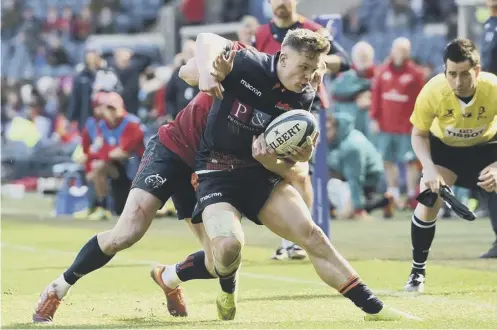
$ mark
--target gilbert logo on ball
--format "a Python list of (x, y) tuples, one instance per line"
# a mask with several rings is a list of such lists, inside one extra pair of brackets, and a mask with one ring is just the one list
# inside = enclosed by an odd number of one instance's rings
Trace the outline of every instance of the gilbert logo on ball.
[(318, 131), (318, 125), (316, 119), (309, 111), (301, 110), (290, 110), (279, 116), (272, 121), (265, 131), (265, 140), (267, 145), (274, 149), (277, 154), (284, 156), (289, 150), (290, 152), (289, 146), (303, 146), (308, 136), (314, 137)]

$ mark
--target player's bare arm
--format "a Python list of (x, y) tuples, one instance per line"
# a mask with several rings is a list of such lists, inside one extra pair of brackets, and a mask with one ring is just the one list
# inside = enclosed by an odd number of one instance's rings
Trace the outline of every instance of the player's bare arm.
[(276, 154), (272, 148), (268, 147), (265, 141), (264, 134), (262, 134), (258, 137), (254, 137), (252, 148), (252, 153), (253, 157), (267, 169), (272, 172), (280, 176), (287, 181), (290, 181), (300, 176), (301, 174), (301, 167), (295, 165), (297, 163), (289, 159), (279, 159)]
[(219, 55), (223, 53), (230, 45), (231, 41), (212, 33), (201, 33), (197, 36), (196, 43), (196, 62), (199, 73), (199, 89), (202, 91), (207, 92), (216, 97), (222, 100), (222, 95), (223, 89), (219, 82), (211, 74), (213, 71), (213, 65)]
[(109, 152), (109, 157), (110, 159), (120, 161), (128, 159), (130, 156), (130, 154), (119, 147), (117, 147)]
[(431, 157), (431, 153), (429, 137), (429, 131), (420, 130), (420, 129), (414, 126), (411, 137), (412, 146), (417, 158), (421, 162), (423, 169), (423, 178), (425, 183), (428, 188), (434, 192), (438, 193), (440, 186), (444, 184), (444, 179), (438, 172), (434, 163)]
[(199, 72), (196, 63), (196, 59), (194, 58), (190, 58), (187, 63), (182, 66), (181, 67), (179, 71), (179, 77), (192, 87), (194, 87), (198, 86), (199, 82)]

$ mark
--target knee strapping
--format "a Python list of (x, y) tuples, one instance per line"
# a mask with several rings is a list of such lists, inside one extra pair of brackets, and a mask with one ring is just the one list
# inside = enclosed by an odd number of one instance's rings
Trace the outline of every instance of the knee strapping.
[(204, 226), (207, 234), (211, 240), (220, 237), (225, 237), (234, 238), (239, 241), (242, 246), (244, 245), (244, 233), (240, 221), (234, 216), (232, 212), (228, 211), (220, 211), (213, 217), (208, 218), (204, 220)]
[(240, 267), (241, 261), (241, 254), (238, 254), (237, 258), (229, 265), (227, 266), (222, 265), (217, 259), (215, 255), (216, 254), (213, 254), (213, 258), (215, 271), (220, 277), (226, 277), (231, 275)]

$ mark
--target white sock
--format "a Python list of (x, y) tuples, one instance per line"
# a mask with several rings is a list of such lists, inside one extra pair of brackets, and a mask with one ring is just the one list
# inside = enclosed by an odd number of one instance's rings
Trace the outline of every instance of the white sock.
[(294, 243), (288, 240), (284, 239), (282, 239), (282, 244), (281, 242), (282, 248), (286, 249), (294, 245)]
[(67, 294), (71, 286), (69, 283), (67, 283), (62, 273), (53, 283), (53, 286), (57, 295), (59, 299), (63, 299)]
[(169, 288), (174, 289), (178, 287), (182, 282), (179, 278), (176, 272), (176, 264), (172, 265), (168, 265), (162, 274), (162, 279), (165, 285)]
[(391, 194), (396, 202), (397, 201), (400, 199), (400, 192), (398, 187), (390, 187), (387, 189), (387, 193)]

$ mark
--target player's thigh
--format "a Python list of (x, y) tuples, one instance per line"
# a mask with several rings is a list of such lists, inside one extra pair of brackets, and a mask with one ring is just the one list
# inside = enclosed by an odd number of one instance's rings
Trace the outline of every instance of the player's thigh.
[(158, 136), (154, 136), (148, 143), (136, 175), (132, 183), (132, 188), (139, 188), (146, 191), (160, 200), (162, 205), (166, 203), (176, 189), (180, 189), (181, 181), (186, 166), (178, 156), (168, 149), (159, 141)]
[(311, 236), (315, 226), (309, 210), (301, 197), (298, 193), (292, 186), (285, 182), (280, 182), (273, 190), (258, 216), (262, 224), (279, 236), (292, 241), (300, 245), (305, 246), (309, 244), (308, 240)]
[(185, 163), (182, 170), (177, 171), (177, 177), (174, 183), (172, 198), (176, 211), (178, 220), (190, 219), (192, 218), (194, 209), (197, 202), (196, 194), (191, 180), (192, 176), (192, 172)]
[(161, 205), (161, 201), (153, 195), (142, 189), (134, 187), (130, 190), (123, 210), (115, 226), (111, 231), (114, 239), (118, 238), (118, 239), (135, 241), (143, 236), (148, 229), (156, 214)]
[(396, 162), (395, 147), (395, 140), (393, 135), (389, 133), (383, 132), (379, 132), (376, 137), (377, 145), (378, 150), (382, 156), (383, 160), (386, 161), (394, 163)]
[(243, 245), (244, 241), (244, 237), (240, 222), (241, 218), (241, 214), (236, 205), (234, 197), (238, 188), (235, 182), (231, 182), (230, 173), (215, 173), (207, 175), (198, 175), (198, 184), (196, 192), (198, 202), (195, 206), (192, 218), (192, 223), (197, 224), (203, 222), (206, 233), (213, 244), (216, 244), (218, 238), (233, 238), (239, 241)]

